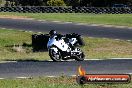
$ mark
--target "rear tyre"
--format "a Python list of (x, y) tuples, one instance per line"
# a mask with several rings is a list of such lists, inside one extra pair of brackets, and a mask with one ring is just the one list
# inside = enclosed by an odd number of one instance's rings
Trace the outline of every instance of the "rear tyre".
[(53, 47), (49, 49), (49, 55), (52, 60), (56, 62), (57, 62), (61, 61), (62, 57), (60, 52), (59, 51), (56, 47)]

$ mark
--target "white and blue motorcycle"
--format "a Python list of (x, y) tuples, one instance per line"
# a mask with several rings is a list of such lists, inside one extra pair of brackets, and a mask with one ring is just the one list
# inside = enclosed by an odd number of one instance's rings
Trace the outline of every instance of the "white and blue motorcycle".
[(74, 59), (78, 61), (83, 61), (85, 56), (81, 49), (75, 46), (78, 45), (79, 45), (80, 41), (79, 43), (79, 35), (75, 34), (69, 34), (65, 36), (63, 36), (55, 35), (49, 38), (49, 40), (47, 44), (47, 46), (49, 53), (50, 58), (54, 61), (59, 61), (63, 60)]

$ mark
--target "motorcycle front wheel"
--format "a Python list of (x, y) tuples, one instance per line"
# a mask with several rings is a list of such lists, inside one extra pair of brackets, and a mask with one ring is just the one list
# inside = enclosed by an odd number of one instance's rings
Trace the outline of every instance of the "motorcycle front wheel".
[(81, 54), (76, 56), (75, 60), (78, 61), (83, 61), (85, 57), (84, 53), (82, 52)]
[(61, 61), (62, 57), (60, 52), (59, 51), (56, 47), (53, 47), (49, 49), (49, 55), (52, 60), (56, 62)]

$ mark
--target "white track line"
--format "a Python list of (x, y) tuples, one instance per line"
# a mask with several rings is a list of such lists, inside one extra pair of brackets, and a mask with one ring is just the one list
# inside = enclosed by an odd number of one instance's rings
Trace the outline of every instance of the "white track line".
[(39, 32), (37, 33), (41, 33), (43, 32)]
[(33, 77), (15, 77), (18, 79), (28, 79)]
[(78, 25), (89, 25), (86, 23), (75, 23)]
[(76, 77), (78, 75), (69, 75), (72, 77)]
[(10, 18), (9, 16), (9, 19), (14, 19), (18, 20), (16, 19), (21, 20), (28, 20), (26, 21), (31, 20), (36, 20), (33, 18)]
[(16, 63), (18, 61), (0, 61), (0, 63)]
[(39, 20), (37, 21), (43, 22), (47, 21), (45, 20)]
[(7, 29), (5, 28), (0, 28), (3, 29)]
[(111, 25), (101, 25), (104, 27), (114, 27)]
[[(113, 59), (117, 60), (115, 59), (119, 60), (128, 59), (132, 59), (132, 58), (109, 58), (107, 59), (86, 59), (83, 61), (88, 61), (101, 60), (113, 60), (111, 59), (115, 60)], [(0, 63), (17, 63), (17, 61), (0, 61)], [(66, 60), (67, 61), (66, 62), (74, 61), (76, 60), (72, 59), (70, 60)], [(47, 61), (54, 62), (51, 60), (45, 60)], [(61, 62), (65, 61), (65, 59), (64, 61), (63, 59)], [(28, 61), (27, 60), (27, 62), (28, 62)]]
[(63, 23), (70, 24), (74, 22), (72, 22), (65, 22)]
[(115, 39), (113, 40), (117, 40), (117, 41), (121, 39)]
[(128, 27), (128, 29), (132, 29), (132, 27)]
[(126, 41), (131, 42), (132, 40), (128, 40)]
[(119, 59), (117, 60), (124, 59), (132, 59), (132, 58), (110, 58), (113, 59)]
[(45, 76), (51, 78), (57, 77), (58, 76)]
[(34, 31), (30, 31), (28, 32), (32, 32)]
[(53, 21), (51, 22), (60, 23), (60, 22), (63, 23), (60, 21)]
[(91, 24), (88, 26), (100, 26), (96, 24), (95, 24)]
[(0, 78), (0, 80), (4, 79), (6, 78)]

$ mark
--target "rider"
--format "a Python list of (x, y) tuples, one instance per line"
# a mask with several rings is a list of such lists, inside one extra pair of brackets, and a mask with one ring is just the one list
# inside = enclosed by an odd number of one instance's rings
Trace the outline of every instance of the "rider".
[(69, 45), (72, 49), (72, 50), (76, 49), (74, 47), (64, 35), (59, 34), (54, 30), (52, 30), (49, 32), (50, 38), (53, 38), (53, 36), (56, 40), (60, 40), (63, 36), (65, 42), (69, 44)]
[(49, 32), (50, 38), (51, 38), (55, 37), (57, 41), (58, 40), (60, 39), (65, 36), (62, 36), (64, 35), (59, 34), (54, 30), (52, 30)]
[(49, 33), (50, 37), (52, 37), (58, 33), (54, 30), (51, 30)]

